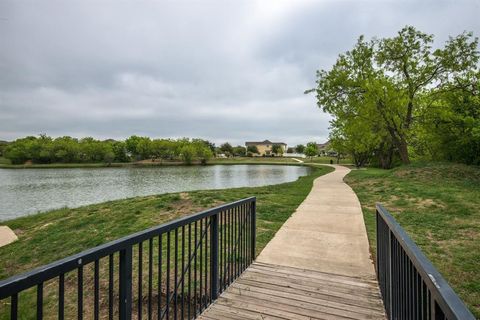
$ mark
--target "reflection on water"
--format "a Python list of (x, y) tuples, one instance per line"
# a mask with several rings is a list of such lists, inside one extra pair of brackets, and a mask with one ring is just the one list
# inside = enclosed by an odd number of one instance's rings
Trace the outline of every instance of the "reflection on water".
[(77, 207), (83, 205), (136, 196), (204, 189), (214, 189), (275, 184), (296, 180), (300, 176), (307, 175), (309, 168), (305, 167), (273, 165), (216, 165), (212, 166), (173, 167), (113, 168), (44, 169), (28, 169), (22, 170), (0, 169), (0, 221), (38, 212), (63, 207)]

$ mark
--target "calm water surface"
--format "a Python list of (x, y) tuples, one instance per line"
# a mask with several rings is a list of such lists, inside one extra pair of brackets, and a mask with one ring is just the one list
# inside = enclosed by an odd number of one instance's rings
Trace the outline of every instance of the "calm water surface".
[(75, 207), (117, 199), (137, 196), (204, 189), (215, 189), (250, 186), (260, 186), (293, 181), (302, 176), (307, 175), (310, 169), (306, 167), (273, 165), (213, 165), (213, 166), (130, 168), (89, 168), (67, 169), (0, 169), (0, 221), (48, 210), (64, 207)]

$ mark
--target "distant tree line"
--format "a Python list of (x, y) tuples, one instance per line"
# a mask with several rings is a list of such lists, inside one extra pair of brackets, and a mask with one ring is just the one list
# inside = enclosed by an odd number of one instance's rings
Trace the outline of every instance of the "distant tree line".
[(472, 33), (463, 33), (455, 37), (450, 37), (443, 47), (433, 48), (433, 37), (407, 25), (396, 36), (368, 41), (361, 36), (352, 50), (340, 55), (331, 69), (317, 71), (317, 87), (306, 92), (316, 92), (318, 106), (332, 115), (330, 139), (334, 150), (351, 155), (358, 166), (369, 163), (390, 169), (396, 162), (407, 164), (413, 159), (446, 160), (480, 165), (480, 75), (478, 39), (473, 37)]
[(200, 139), (152, 139), (148, 137), (132, 136), (124, 141), (108, 140), (99, 140), (89, 137), (78, 139), (67, 136), (57, 138), (53, 138), (46, 135), (42, 135), (38, 137), (30, 136), (16, 140), (7, 144), (3, 144), (0, 150), (5, 158), (9, 159), (14, 164), (22, 164), (28, 161), (39, 164), (58, 163), (90, 163), (103, 162), (107, 163), (137, 161), (149, 159), (154, 160), (178, 160), (190, 165), (194, 161), (205, 163), (212, 157), (215, 151), (215, 145), (208, 141)]

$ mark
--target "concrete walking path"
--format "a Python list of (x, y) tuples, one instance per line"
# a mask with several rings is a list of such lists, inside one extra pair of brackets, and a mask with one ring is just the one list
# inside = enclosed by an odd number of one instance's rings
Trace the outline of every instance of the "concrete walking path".
[(312, 190), (296, 211), (284, 224), (256, 259), (257, 262), (299, 268), (340, 275), (375, 279), (374, 267), (370, 256), (367, 235), (360, 204), (356, 195), (350, 187), (343, 182), (343, 177), (351, 171), (347, 167), (332, 165), (336, 171), (317, 178), (314, 182)]
[(384, 309), (369, 252), (368, 242), (360, 204), (354, 192), (343, 181), (343, 177), (351, 170), (340, 166), (334, 166), (336, 171), (316, 179), (310, 194), (281, 228), (257, 258), (220, 296), (196, 319), (205, 320), (244, 319), (284, 319), (307, 320), (353, 319), (386, 320)]

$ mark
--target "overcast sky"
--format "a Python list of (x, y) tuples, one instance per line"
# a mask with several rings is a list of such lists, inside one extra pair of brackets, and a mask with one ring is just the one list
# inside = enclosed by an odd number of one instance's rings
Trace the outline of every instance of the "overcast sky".
[(122, 139), (133, 134), (155, 137), (200, 137), (219, 143), (226, 141), (242, 144), (247, 140), (272, 140), (285, 142), (291, 145), (311, 141), (324, 142), (328, 138), (329, 116), (317, 109), (314, 95), (303, 95), (304, 90), (315, 86), (315, 70), (330, 68), (338, 54), (352, 47), (359, 35), (383, 37), (392, 36), (405, 25), (410, 24), (425, 32), (435, 34), (439, 45), (450, 36), (469, 30), (480, 36), (480, 1), (349, 1), (343, 0), (327, 1), (273, 0), (243, 1), (239, 0), (195, 1), (50, 1), (0, 0), (0, 140), (11, 140), (23, 136), (44, 133), (55, 137), (64, 135)]

